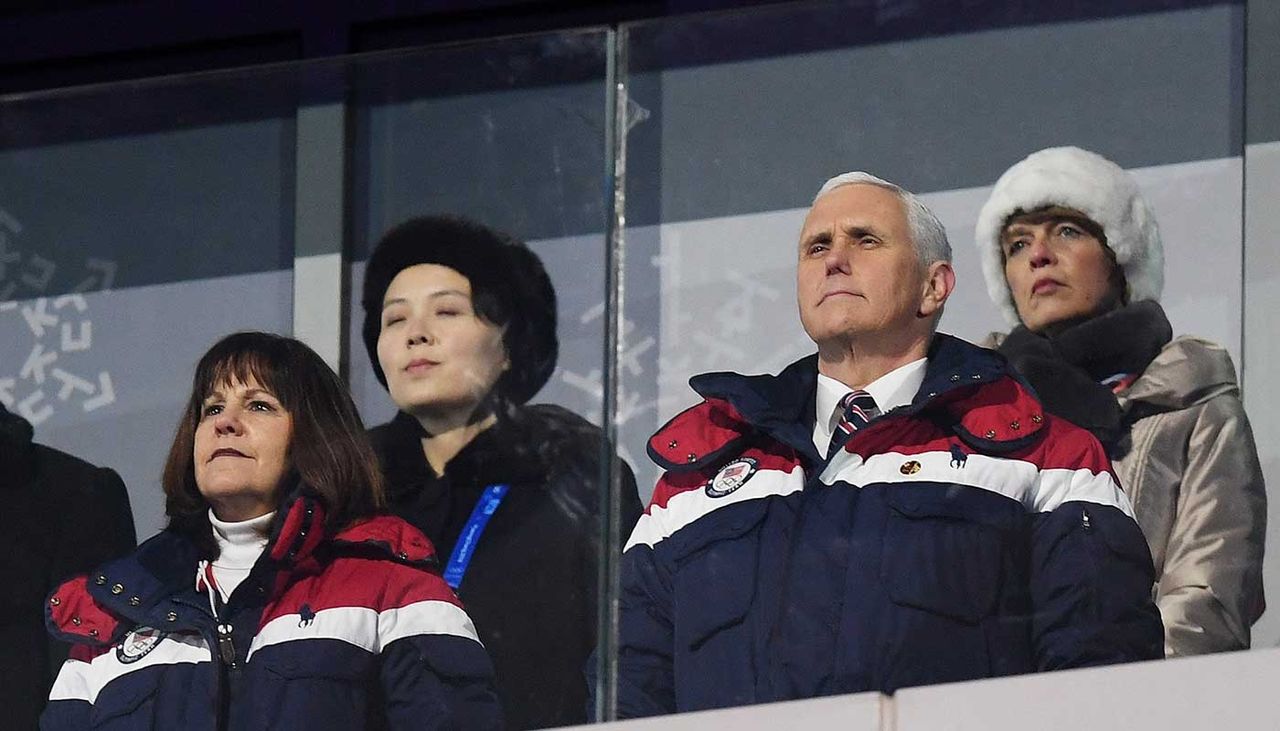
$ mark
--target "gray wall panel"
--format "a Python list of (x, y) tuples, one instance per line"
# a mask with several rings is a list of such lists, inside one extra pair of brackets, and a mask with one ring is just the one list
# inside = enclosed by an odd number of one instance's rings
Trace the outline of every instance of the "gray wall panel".
[(1274, 608), (1280, 601), (1275, 598), (1280, 582), (1280, 495), (1276, 489), (1280, 482), (1280, 418), (1276, 408), (1280, 401), (1280, 381), (1276, 377), (1276, 364), (1280, 362), (1280, 340), (1277, 336), (1276, 312), (1280, 312), (1280, 219), (1275, 204), (1280, 200), (1280, 142), (1249, 145), (1246, 149), (1245, 185), (1246, 226), (1244, 280), (1245, 290), (1244, 328), (1245, 346), (1243, 369), (1245, 405), (1251, 420), (1269, 490), (1267, 556), (1263, 574), (1272, 608), (1265, 613), (1255, 630), (1255, 646), (1280, 646), (1280, 612)]
[[(916, 191), (947, 190), (989, 184), (1010, 164), (1035, 148), (1068, 143), (1093, 148), (1128, 168), (1239, 155), (1241, 142), (1241, 7), (1223, 6), (1124, 18), (1007, 29), (881, 45), (637, 74), (631, 97), (654, 115), (633, 132), (629, 216), (633, 224), (678, 221), (804, 206), (824, 178), (851, 168), (868, 169)], [(645, 33), (653, 30), (633, 33), (633, 43), (645, 43)]]
[(429, 98), (357, 109), (356, 120), (355, 255), (362, 260), (385, 231), (409, 217), (429, 213), (465, 214), (526, 239), (547, 239), (603, 231), (605, 214), (604, 163), (605, 96), (602, 78), (582, 83)]
[(1246, 114), (1247, 143), (1253, 144), (1280, 141), (1280, 3), (1273, 0), (1249, 0), (1247, 4), (1246, 50)]
[(79, 287), (96, 261), (113, 272), (110, 286), (126, 287), (291, 268), (293, 233), (293, 120), (258, 121), (0, 151), (0, 207), (22, 225), (21, 234), (10, 234), (10, 247), (53, 262), (55, 271), (43, 287), (20, 286), (6, 297), (0, 276), (0, 300), (66, 292)]

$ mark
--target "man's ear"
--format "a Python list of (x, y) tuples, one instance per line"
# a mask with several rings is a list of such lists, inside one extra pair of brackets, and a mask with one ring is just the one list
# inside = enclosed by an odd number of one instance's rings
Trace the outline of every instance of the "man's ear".
[(922, 296), (917, 316), (924, 317), (932, 317), (938, 314), (949, 297), (954, 290), (956, 281), (954, 270), (949, 262), (941, 261), (935, 261), (927, 267)]

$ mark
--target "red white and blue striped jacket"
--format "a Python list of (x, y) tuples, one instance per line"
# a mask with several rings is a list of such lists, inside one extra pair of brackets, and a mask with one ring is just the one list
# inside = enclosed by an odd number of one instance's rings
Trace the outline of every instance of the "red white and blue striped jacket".
[(62, 585), (48, 599), (48, 619), (54, 636), (76, 644), (56, 681), (41, 724), (44, 729), (376, 729), (499, 728), (502, 721), (491, 664), (457, 598), (438, 574), (432, 545), (420, 532), (396, 517), (369, 517), (334, 535), (325, 535), (323, 506), (304, 491), (284, 509), (285, 518), (252, 571), (224, 605), (211, 589), (192, 541), (169, 529), (149, 540), (129, 556)]
[(817, 357), (802, 359), (774, 377), (711, 373), (690, 380), (705, 401), (675, 417), (649, 441), (650, 456), (666, 470), (625, 549), (622, 564), (618, 715), (628, 717), (868, 690), (892, 692), (900, 687), (1162, 657), (1162, 627), (1151, 597), (1153, 570), (1146, 544), (1101, 445), (1086, 431), (1045, 413), (1029, 388), (1012, 374), (1001, 355), (940, 334), (932, 344), (923, 384), (911, 404), (891, 410), (855, 433), (828, 461), (812, 444)]

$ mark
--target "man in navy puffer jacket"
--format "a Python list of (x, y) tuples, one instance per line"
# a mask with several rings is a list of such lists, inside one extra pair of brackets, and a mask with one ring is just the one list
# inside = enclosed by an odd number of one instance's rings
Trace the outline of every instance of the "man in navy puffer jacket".
[(1153, 573), (1149, 551), (1102, 448), (1088, 432), (1049, 415), (999, 355), (934, 331), (955, 281), (944, 227), (912, 194), (863, 172), (828, 180), (807, 216), (798, 245), (797, 292), (801, 321), (819, 351), (771, 377), (716, 373), (695, 377), (690, 384), (705, 400), (665, 425), (650, 441), (650, 454), (666, 471), (623, 553), (617, 710), (626, 717), (953, 681), (1162, 657), (1162, 627), (1151, 597)]

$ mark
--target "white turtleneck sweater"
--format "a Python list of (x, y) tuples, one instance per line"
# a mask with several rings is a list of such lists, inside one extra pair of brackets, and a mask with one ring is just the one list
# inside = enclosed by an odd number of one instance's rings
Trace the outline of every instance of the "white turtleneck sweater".
[(244, 521), (234, 522), (220, 521), (210, 509), (209, 517), (218, 549), (218, 557), (211, 563), (213, 576), (223, 601), (228, 601), (231, 594), (247, 576), (265, 548), (268, 541), (267, 531), (275, 512)]

